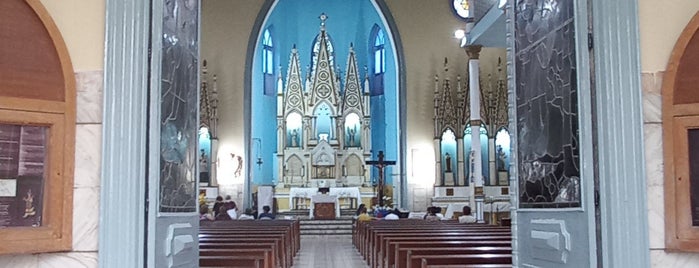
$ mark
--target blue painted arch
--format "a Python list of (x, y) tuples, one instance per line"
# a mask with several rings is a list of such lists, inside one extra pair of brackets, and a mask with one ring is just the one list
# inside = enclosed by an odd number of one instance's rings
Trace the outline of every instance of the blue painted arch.
[[(396, 126), (399, 131), (386, 134), (391, 142), (384, 147), (386, 158), (390, 160), (397, 160), (400, 165), (400, 171), (393, 171), (392, 168), (387, 169), (387, 183), (391, 183), (392, 175), (397, 173), (402, 185), (407, 185), (405, 171), (406, 132), (402, 131), (405, 127), (406, 122), (405, 72), (404, 54), (395, 22), (384, 0), (366, 0), (364, 12), (373, 12), (377, 18), (373, 22), (383, 26), (390, 52), (387, 56), (387, 65), (393, 73), (392, 87), (385, 89), (396, 93), (384, 96), (386, 102), (394, 104), (381, 108), (396, 110), (395, 116), (386, 119), (386, 123)], [(258, 138), (276, 140), (276, 131), (261, 129), (253, 131), (253, 125), (258, 119), (253, 110), (252, 102), (257, 98), (262, 99), (261, 104), (256, 104), (255, 110), (276, 111), (276, 97), (268, 96), (261, 96), (259, 88), (255, 81), (255, 74), (261, 71), (259, 49), (263, 30), (271, 25), (275, 27), (275, 40), (280, 40), (285, 35), (295, 36), (299, 34), (281, 29), (279, 23), (272, 25), (268, 23), (272, 14), (276, 8), (283, 4), (287, 0), (266, 0), (260, 10), (249, 37), (245, 70), (244, 107), (245, 119), (244, 123), (245, 147), (248, 171), (256, 167), (253, 163), (254, 157), (251, 152), (253, 139)], [(245, 184), (245, 202), (249, 203), (252, 184), (261, 185), (276, 181), (271, 174), (262, 175), (258, 180), (249, 172)], [(336, 56), (336, 62), (344, 71), (346, 63), (346, 56), (349, 48), (335, 33), (334, 38)], [(282, 63), (287, 63), (289, 52), (293, 44), (282, 45), (275, 41), (275, 59), (280, 59)], [(276, 170), (276, 162), (274, 158), (276, 148), (267, 146), (261, 152), (268, 165), (264, 170)], [(358, 46), (359, 41), (367, 45), (369, 41), (368, 31), (358, 31), (354, 47), (355, 51), (368, 49), (368, 45)], [(289, 9), (289, 12), (305, 12), (321, 14), (321, 11), (307, 11), (312, 5), (296, 4), (304, 8)], [(327, 12), (330, 17), (328, 24), (328, 32), (332, 34), (341, 30), (332, 30), (333, 17), (340, 16)], [(407, 198), (407, 187), (401, 187), (401, 204), (406, 204)], [(299, 47), (304, 73), (307, 66), (303, 63), (304, 55), (309, 55), (310, 51), (303, 51)], [(316, 16), (307, 19), (314, 21), (308, 25), (320, 25)], [(352, 1), (328, 1), (333, 4), (344, 5)], [(358, 56), (360, 63), (360, 73), (364, 76), (364, 64)], [(295, 44), (308, 44), (309, 39), (305, 38)], [(318, 32), (318, 28), (308, 27), (315, 36)], [(281, 65), (282, 73), (285, 75), (287, 66)], [(350, 13), (343, 10), (342, 14)], [(270, 137), (261, 137), (268, 134)], [(373, 155), (378, 153), (375, 149)]]

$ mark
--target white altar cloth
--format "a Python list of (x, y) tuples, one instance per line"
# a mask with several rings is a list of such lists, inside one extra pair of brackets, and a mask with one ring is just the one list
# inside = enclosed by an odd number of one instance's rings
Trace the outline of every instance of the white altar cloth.
[[(330, 187), (328, 195), (335, 195), (339, 198), (343, 198), (348, 197), (356, 199), (357, 204), (361, 204), (361, 193), (358, 187)], [(290, 188), (289, 195), (289, 205), (294, 204), (294, 198), (310, 198), (318, 193), (318, 188)]]
[(334, 195), (329, 195), (317, 194), (312, 196), (311, 197), (311, 202), (309, 216), (312, 220), (313, 219), (315, 203), (334, 203), (335, 211), (335, 216), (336, 218), (340, 216), (340, 208), (339, 203), (338, 196)]

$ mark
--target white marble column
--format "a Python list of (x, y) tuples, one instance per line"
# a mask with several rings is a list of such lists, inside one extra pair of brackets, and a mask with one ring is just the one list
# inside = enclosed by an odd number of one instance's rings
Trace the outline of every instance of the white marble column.
[(472, 143), (471, 147), (474, 153), (471, 160), (473, 166), (472, 173), (474, 184), (474, 192), (473, 194), (475, 202), (476, 220), (480, 223), (484, 222), (483, 212), (484, 208), (484, 199), (482, 167), (480, 135), (481, 118), (480, 113), (481, 109), (480, 104), (479, 66), (479, 56), (482, 46), (478, 45), (464, 47), (469, 57), (469, 77), (470, 115), (470, 121), (472, 133)]
[(217, 174), (217, 170), (219, 162), (218, 155), (218, 139), (214, 137), (215, 138), (211, 138), (211, 149), (210, 147), (211, 152), (210, 153), (211, 159), (210, 163), (211, 163), (210, 171), (209, 186), (217, 186), (218, 184)]

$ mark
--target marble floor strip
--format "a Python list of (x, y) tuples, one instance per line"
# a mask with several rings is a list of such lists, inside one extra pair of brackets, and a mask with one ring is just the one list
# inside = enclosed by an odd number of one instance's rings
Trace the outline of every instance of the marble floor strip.
[(352, 244), (351, 237), (318, 236), (314, 237), (301, 237), (301, 249), (295, 258), (293, 268), (364, 268), (368, 267), (361, 256)]

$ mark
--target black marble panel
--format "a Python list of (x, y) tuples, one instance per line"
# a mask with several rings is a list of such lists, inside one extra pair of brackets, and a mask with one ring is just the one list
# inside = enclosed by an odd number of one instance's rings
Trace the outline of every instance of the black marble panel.
[(515, 65), (516, 79), (518, 160), (520, 208), (545, 208), (580, 207), (580, 171), (577, 84), (574, 14), (574, 1), (566, 0), (517, 0), (515, 8)]
[(687, 135), (688, 133), (688, 161), (690, 181), (690, 198), (691, 206), (692, 226), (699, 226), (699, 129), (689, 129)]
[(46, 174), (47, 160), (47, 134), (50, 128), (43, 126), (0, 124), (0, 170), (0, 229), (7, 227), (38, 227), (42, 225), (44, 199), (43, 192)]
[(160, 196), (160, 212), (196, 212), (197, 195), (196, 190), (196, 173), (198, 133), (198, 98), (199, 94), (198, 79), (198, 48), (199, 44), (198, 35), (198, 0), (164, 0), (162, 49), (161, 100), (161, 115), (160, 119), (161, 127)]

